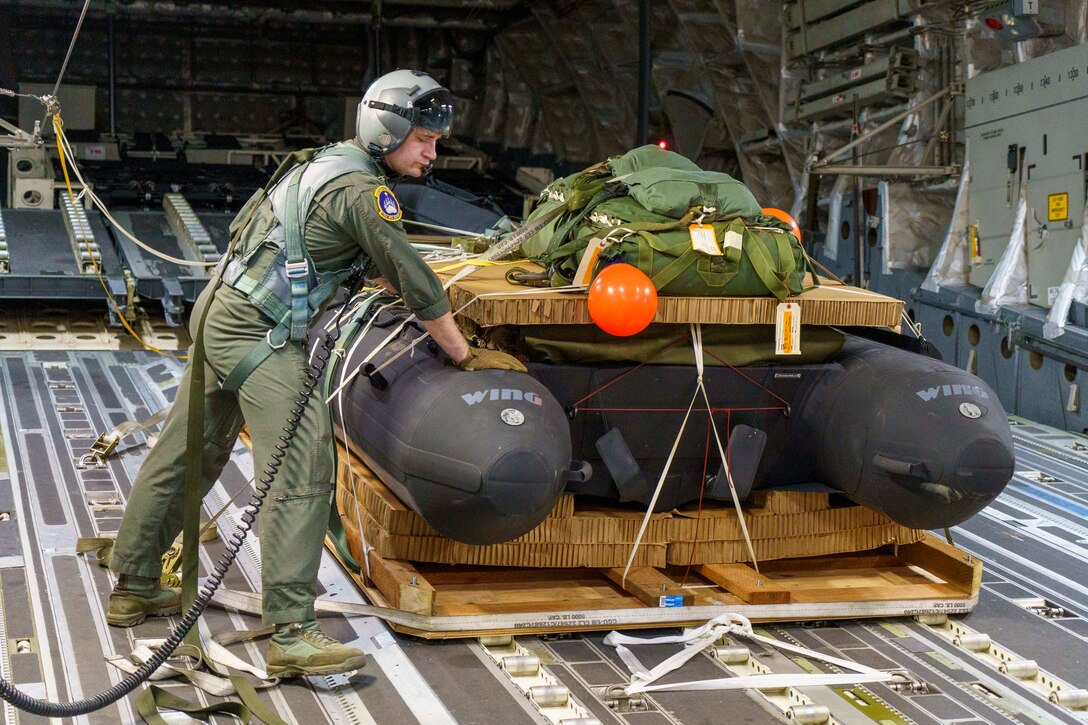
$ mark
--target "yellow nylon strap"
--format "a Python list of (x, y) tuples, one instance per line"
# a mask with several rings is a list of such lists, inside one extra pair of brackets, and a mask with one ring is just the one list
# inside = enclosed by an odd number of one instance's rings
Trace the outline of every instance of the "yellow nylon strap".
[[(103, 277), (101, 268), (91, 249), (87, 240), (89, 230), (85, 230), (81, 228), (80, 232), (84, 234), (84, 240), (87, 245), (87, 250), (101, 286), (106, 293), (106, 299), (115, 312), (118, 319), (131, 336), (135, 339), (145, 348), (159, 354), (183, 360), (187, 357), (183, 355), (175, 355), (160, 349), (144, 341), (140, 336), (129, 324), (124, 315), (118, 307)], [(77, 204), (71, 184), (62, 142), (62, 121), (58, 113), (53, 119), (57, 148), (68, 195), (73, 207)], [(77, 217), (77, 222), (82, 228), (82, 220)]]
[(433, 271), (438, 274), (451, 272), (467, 266), (485, 267), (502, 266), (525, 263), (527, 259), (510, 260), (500, 261), (494, 261), (475, 259), (469, 259), (453, 263), (441, 268), (434, 269)]

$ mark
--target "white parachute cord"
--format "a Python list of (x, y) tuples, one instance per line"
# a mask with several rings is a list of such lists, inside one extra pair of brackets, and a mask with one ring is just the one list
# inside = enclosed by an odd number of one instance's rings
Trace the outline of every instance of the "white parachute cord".
[(420, 255), (424, 262), (431, 264), (467, 261), (474, 259), (477, 255), (469, 255), (465, 250), (454, 247), (444, 247), (435, 245), (415, 243), (410, 244)]
[(198, 267), (214, 267), (218, 262), (195, 261), (177, 258), (156, 250), (138, 239), (115, 220), (105, 205), (84, 179), (77, 163), (75, 155), (62, 128), (58, 133), (67, 155), (69, 164), (82, 186), (83, 191), (92, 202), (111, 223), (114, 227), (135, 244), (149, 253), (164, 260), (178, 265)]
[[(886, 681), (893, 679), (893, 675), (858, 663), (828, 655), (754, 633), (749, 620), (738, 614), (725, 614), (710, 620), (707, 624), (695, 629), (685, 629), (682, 635), (650, 638), (639, 638), (613, 631), (604, 640), (605, 644), (616, 647), (618, 655), (632, 674), (630, 683), (624, 690), (629, 694), (658, 691), (715, 690), (734, 689), (779, 689), (790, 687), (834, 686)], [(722, 678), (653, 685), (656, 680), (677, 669), (725, 635), (743, 637), (785, 651), (823, 662), (850, 671), (842, 674), (777, 674)], [(684, 650), (670, 657), (652, 669), (645, 667), (625, 645), (664, 644), (685, 644)]]
[(696, 362), (699, 373), (699, 389), (702, 393), (707, 408), (710, 427), (713, 432), (722, 465), (731, 494), (739, 522), (752, 563), (754, 569), (759, 572), (758, 563), (739, 498), (733, 480), (731, 471), (718, 429), (712, 413), (712, 406), (702, 378), (703, 360), (703, 349), (700, 323), (692, 323), (691, 328), (696, 357)]
[[(358, 312), (371, 304), (371, 296), (375, 296), (382, 291), (375, 288), (364, 288), (343, 305), (348, 309), (331, 317), (321, 328), (324, 333), (331, 333), (334, 327), (340, 324), (339, 320), (346, 317), (350, 320), (357, 316)], [(314, 346), (310, 351), (308, 359), (310, 364), (314, 362), (319, 346)]]
[(901, 311), (901, 317), (903, 321), (914, 334), (917, 339), (922, 340), (921, 324), (911, 321), (905, 309)]
[[(339, 395), (370, 360), (391, 342), (396, 339), (408, 324), (416, 319), (416, 315), (412, 314), (405, 318), (372, 350), (367, 355), (326, 399), (326, 403), (331, 403), (333, 399)], [(422, 335), (386, 361), (371, 373), (377, 373), (402, 355), (414, 349), (415, 345), (430, 336), (425, 331)]]
[(402, 222), (422, 227), (436, 230), (459, 236), (466, 236), (474, 238), (484, 238), (486, 235), (482, 233), (474, 232), (423, 222), (413, 219), (403, 218)]
[[(355, 498), (355, 514), (360, 540), (360, 548), (363, 559), (362, 563), (367, 579), (371, 578), (371, 570), (369, 562), (369, 552), (372, 548), (367, 543), (366, 536), (361, 516), (361, 504), (358, 491), (358, 482), (361, 477), (357, 475), (350, 449), (346, 428), (344, 424), (343, 403), (344, 396), (342, 392), (335, 394), (338, 414), (341, 425), (341, 434), (352, 491)], [(347, 373), (346, 361), (351, 357), (372, 326), (378, 314), (387, 307), (396, 302), (390, 302), (378, 308), (360, 331), (356, 334), (356, 338), (344, 356), (340, 369), (340, 385), (338, 390), (343, 391), (346, 386), (345, 377)], [(375, 295), (360, 301), (352, 315), (373, 303)]]
[[(584, 288), (569, 285), (561, 287), (521, 290), (513, 293), (507, 291), (477, 294), (452, 313), (453, 318), (459, 315), (466, 309), (482, 297), (545, 294), (550, 294), (560, 292), (584, 291)], [(361, 366), (367, 362), (399, 333), (407, 323), (415, 319), (414, 314), (407, 318), (384, 340), (374, 349), (360, 365), (356, 367), (344, 382), (327, 398), (325, 402), (329, 402), (362, 370)], [(379, 372), (403, 355), (412, 352), (417, 345), (431, 336), (425, 331), (403, 349), (393, 355), (372, 372)]]

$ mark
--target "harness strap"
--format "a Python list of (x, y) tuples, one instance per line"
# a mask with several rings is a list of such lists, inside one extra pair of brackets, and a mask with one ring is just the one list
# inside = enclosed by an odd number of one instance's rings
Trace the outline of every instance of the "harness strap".
[(308, 309), (310, 263), (303, 249), (302, 234), (302, 221), (300, 217), (298, 199), (300, 182), (305, 170), (304, 168), (296, 172), (291, 179), (287, 192), (286, 217), (283, 221), (285, 241), (286, 260), (285, 264), (287, 277), (290, 284), (291, 308), (289, 335), (291, 340), (298, 341), (303, 340), (309, 318)]
[[(243, 357), (228, 374), (221, 384), (222, 389), (237, 393), (241, 386), (251, 373), (275, 351), (283, 347), (289, 339), (294, 341), (296, 307), (287, 308), (270, 296), (269, 300), (280, 304), (277, 309), (282, 308), (279, 324), (274, 328)], [(361, 272), (362, 266), (357, 259), (348, 269), (325, 275), (320, 283), (302, 301), (304, 307), (303, 336), (309, 321), (309, 310), (318, 308), (343, 281)], [(243, 276), (235, 288), (244, 293), (249, 289), (256, 289), (256, 283)]]
[[(283, 200), (281, 227), (283, 231), (283, 249), (274, 258), (260, 281), (244, 275), (245, 266), (241, 263), (230, 268), (234, 271), (227, 283), (246, 296), (263, 312), (279, 323), (244, 356), (228, 374), (221, 385), (223, 389), (236, 393), (249, 375), (276, 350), (281, 348), (288, 340), (299, 342), (303, 340), (311, 317), (345, 280), (362, 272), (364, 265), (360, 255), (346, 269), (316, 275), (316, 283), (311, 289), (312, 262), (304, 246), (304, 220), (317, 187), (358, 167), (344, 166), (334, 169), (331, 176), (309, 186), (303, 191), (301, 183), (306, 170), (305, 165), (299, 165), (287, 181), (288, 185)], [(318, 150), (301, 164), (327, 157), (369, 158), (361, 151), (348, 145)], [(273, 280), (283, 267), (289, 291), (289, 300), (281, 300), (274, 291)], [(275, 182), (286, 179), (289, 172), (285, 170), (275, 176)]]
[[(183, 611), (189, 609), (195, 600), (197, 592), (200, 510), (203, 493), (203, 467), (205, 410), (206, 360), (204, 346), (204, 333), (212, 299), (223, 280), (220, 266), (210, 281), (209, 301), (204, 308), (195, 327), (193, 349), (190, 359), (190, 385), (186, 425), (185, 488), (183, 508), (183, 542), (181, 599)], [(260, 202), (250, 204), (242, 223), (233, 228), (231, 242), (222, 259), (230, 257), (242, 236), (241, 232), (251, 220)], [(182, 641), (199, 648), (198, 629), (193, 627)], [(266, 197), (268, 188), (267, 184), (259, 196)]]
[(151, 685), (136, 698), (137, 710), (144, 721), (152, 725), (167, 725), (167, 721), (160, 715), (160, 709), (164, 708), (170, 710), (183, 712), (199, 716), (222, 714), (232, 715), (240, 719), (244, 725), (248, 725), (252, 719), (252, 712), (241, 702), (226, 702), (205, 706), (196, 705), (156, 685)]
[[(209, 299), (202, 312), (195, 330), (193, 350), (190, 356), (190, 385), (186, 427), (185, 482), (183, 529), (182, 585), (181, 598), (183, 611), (189, 610), (195, 600), (197, 592), (200, 510), (203, 491), (203, 467), (205, 411), (206, 359), (203, 339), (208, 312), (211, 305)], [(199, 647), (198, 631), (194, 626), (186, 635), (184, 643)], [(216, 275), (210, 283), (214, 286), (211, 293), (213, 298), (222, 276)]]
[(288, 326), (281, 324), (269, 332), (263, 339), (253, 346), (250, 350), (233, 368), (219, 386), (223, 389), (236, 394), (244, 382), (254, 370), (268, 358), (271, 354), (285, 345), (287, 340)]

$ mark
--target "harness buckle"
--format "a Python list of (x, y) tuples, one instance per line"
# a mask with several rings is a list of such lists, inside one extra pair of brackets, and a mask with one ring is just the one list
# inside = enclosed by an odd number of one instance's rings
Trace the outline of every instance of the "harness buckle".
[(272, 350), (278, 350), (283, 348), (287, 343), (287, 339), (283, 340), (279, 345), (274, 344), (271, 337), (273, 330), (268, 330), (266, 333), (266, 342)]
[(296, 279), (309, 277), (309, 266), (308, 261), (304, 260), (297, 262), (285, 261), (286, 274), (288, 278), (293, 280)]

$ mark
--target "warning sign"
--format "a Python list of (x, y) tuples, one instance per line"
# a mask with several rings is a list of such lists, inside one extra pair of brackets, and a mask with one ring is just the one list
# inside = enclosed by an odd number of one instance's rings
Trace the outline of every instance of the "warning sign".
[(1069, 201), (1069, 195), (1066, 191), (1062, 193), (1048, 195), (1048, 222), (1065, 221), (1068, 219), (1069, 209), (1068, 205)]

